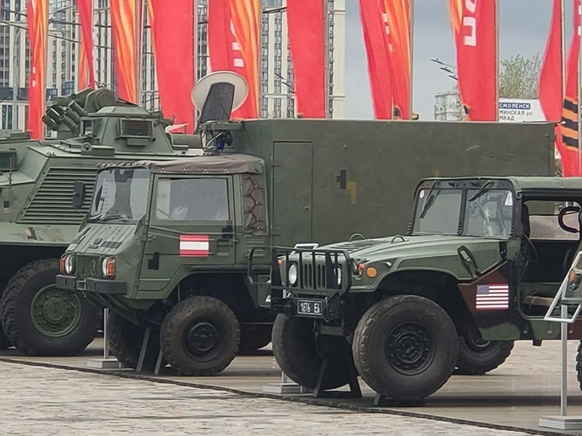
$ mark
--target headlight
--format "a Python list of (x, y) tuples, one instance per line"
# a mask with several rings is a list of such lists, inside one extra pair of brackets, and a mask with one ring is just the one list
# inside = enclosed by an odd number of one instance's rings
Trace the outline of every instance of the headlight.
[(297, 265), (292, 263), (287, 272), (287, 276), (290, 284), (294, 287), (297, 283), (298, 275)]
[(74, 272), (75, 263), (74, 262), (74, 256), (70, 255), (67, 255), (64, 262), (64, 267), (65, 273), (70, 275), (71, 274)]
[(102, 264), (102, 273), (103, 277), (108, 278), (113, 278), (115, 275), (115, 258), (113, 257), (108, 257), (103, 259)]
[(337, 265), (339, 266), (336, 266), (336, 270), (337, 282), (338, 286), (341, 285), (342, 281), (342, 273), (341, 266)]

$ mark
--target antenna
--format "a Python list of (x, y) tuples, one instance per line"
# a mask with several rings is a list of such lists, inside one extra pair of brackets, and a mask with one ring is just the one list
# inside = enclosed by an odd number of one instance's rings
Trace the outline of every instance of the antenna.
[(228, 121), (232, 112), (240, 107), (246, 99), (248, 94), (248, 85), (244, 78), (239, 74), (229, 71), (217, 71), (205, 76), (197, 82), (192, 92), (191, 97), (193, 104), (199, 109), (200, 113), (198, 124), (204, 123), (208, 121)]

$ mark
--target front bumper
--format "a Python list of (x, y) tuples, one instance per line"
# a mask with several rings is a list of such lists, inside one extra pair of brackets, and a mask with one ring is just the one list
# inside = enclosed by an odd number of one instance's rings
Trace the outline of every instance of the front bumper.
[(305, 318), (320, 319), (327, 322), (341, 318), (340, 303), (339, 295), (331, 298), (323, 297), (295, 297), (291, 296), (286, 298), (271, 298), (271, 312), (277, 314), (281, 313), (291, 317), (300, 317)]
[(124, 295), (127, 291), (127, 285), (125, 281), (106, 280), (102, 279), (88, 278), (84, 281), (84, 287), (81, 282), (78, 282), (74, 276), (60, 275), (56, 275), (56, 288), (71, 291), (84, 291), (94, 293), (112, 295)]

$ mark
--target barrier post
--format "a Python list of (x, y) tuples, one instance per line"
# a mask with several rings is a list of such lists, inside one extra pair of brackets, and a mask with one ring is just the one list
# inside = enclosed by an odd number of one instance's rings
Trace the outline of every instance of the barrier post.
[(87, 361), (87, 367), (95, 369), (119, 369), (123, 367), (119, 361), (115, 358), (110, 358), (109, 355), (110, 351), (108, 341), (108, 328), (109, 310), (107, 307), (103, 312), (103, 322), (104, 326), (103, 333), (103, 358), (99, 359), (91, 359)]

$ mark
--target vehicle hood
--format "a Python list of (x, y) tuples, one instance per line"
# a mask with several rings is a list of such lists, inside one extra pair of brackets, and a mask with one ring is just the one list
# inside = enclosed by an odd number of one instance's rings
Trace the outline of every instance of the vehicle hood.
[(479, 237), (430, 235), (428, 236), (392, 236), (384, 238), (369, 239), (333, 244), (322, 248), (338, 250), (345, 250), (350, 256), (350, 257), (359, 261), (369, 261), (415, 256), (422, 252), (424, 257), (445, 252), (453, 252), (456, 254), (457, 248), (462, 245), (470, 246), (474, 244), (479, 244), (494, 243), (502, 241), (501, 239)]
[(105, 255), (111, 255), (118, 251), (122, 244), (134, 235), (136, 228), (136, 224), (89, 224), (82, 230), (70, 244), (67, 250), (68, 253), (81, 253)]

